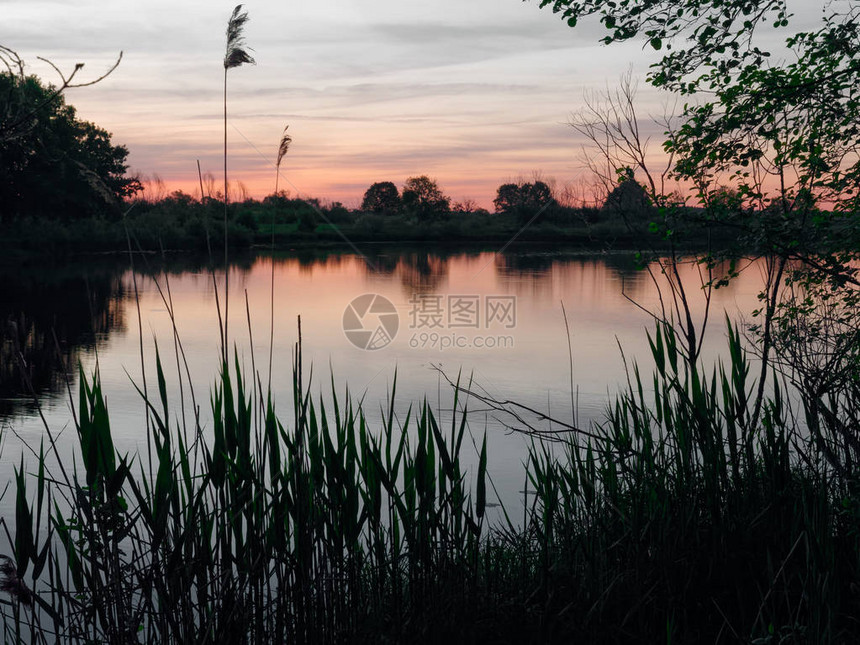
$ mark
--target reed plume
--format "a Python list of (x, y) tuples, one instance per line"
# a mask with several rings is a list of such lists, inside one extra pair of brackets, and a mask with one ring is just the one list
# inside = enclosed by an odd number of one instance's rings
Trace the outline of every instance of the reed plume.
[(227, 162), (227, 75), (228, 70), (246, 64), (255, 64), (255, 60), (248, 52), (244, 36), (244, 27), (249, 18), (247, 11), (243, 11), (243, 5), (239, 4), (235, 7), (229, 20), (226, 32), (227, 40), (224, 61), (224, 97), (223, 101), (224, 115), (224, 243), (225, 265), (225, 309), (222, 342), (223, 361), (226, 369), (228, 353), (229, 276), (228, 251), (228, 212), (229, 192)]
[(292, 137), (287, 132), (289, 125), (286, 125), (279, 144), (276, 166), (276, 175), (275, 194), (277, 195), (278, 191), (279, 169), (283, 158), (287, 153), (292, 141)]
[(225, 70), (241, 66), (243, 64), (255, 64), (255, 61), (246, 48), (245, 38), (243, 33), (245, 25), (249, 19), (247, 11), (243, 11), (243, 5), (240, 4), (235, 7), (229, 20), (226, 32), (227, 38), (226, 51), (224, 61), (224, 66)]

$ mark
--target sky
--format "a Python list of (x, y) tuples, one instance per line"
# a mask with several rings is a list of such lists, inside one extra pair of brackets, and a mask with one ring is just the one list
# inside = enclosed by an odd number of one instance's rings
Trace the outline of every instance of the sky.
[[(643, 84), (648, 68), (657, 54), (637, 42), (607, 47), (597, 43), (601, 28), (588, 22), (573, 29), (536, 0), (302, 0), (253, 0), (244, 4), (251, 17), (244, 34), (258, 64), (230, 70), (228, 84), (230, 174), (258, 198), (274, 191), (274, 162), (280, 135), (287, 124), (294, 142), (281, 167), (280, 188), (302, 197), (312, 196), (357, 207), (366, 188), (375, 181), (392, 181), (400, 187), (408, 176), (428, 174), (455, 200), (470, 198), (489, 208), (499, 184), (538, 173), (562, 185), (585, 180), (580, 141), (568, 122), (571, 113), (581, 108), (584, 94), (612, 87), (629, 68), (641, 80), (638, 107), (641, 116), (659, 116), (670, 99)], [(122, 63), (112, 75), (97, 85), (67, 92), (82, 117), (114, 133), (114, 142), (128, 146), (130, 168), (144, 176), (160, 176), (168, 188), (198, 193), (197, 164), (220, 178), (223, 146), (223, 81), (224, 31), (234, 3), (205, 1), (0, 0), (0, 42), (16, 51), (30, 64), (29, 71), (52, 81), (58, 77), (35, 57), (46, 57), (65, 71), (84, 61), (81, 80), (96, 78), (123, 52)], [(820, 10), (820, 2), (793, 0), (802, 21)], [(654, 151), (659, 148), (659, 132), (655, 129)]]

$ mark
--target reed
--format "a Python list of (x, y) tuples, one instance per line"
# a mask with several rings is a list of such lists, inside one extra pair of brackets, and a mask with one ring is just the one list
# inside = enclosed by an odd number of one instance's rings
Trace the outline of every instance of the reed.
[(224, 70), (223, 95), (223, 118), (224, 140), (223, 160), (224, 200), (224, 244), (225, 288), (222, 349), (223, 353), (223, 361), (227, 363), (229, 351), (228, 329), (229, 321), (229, 277), (228, 244), (229, 186), (228, 175), (228, 138), (227, 131), (228, 117), (227, 104), (228, 70), (247, 64), (256, 64), (254, 59), (249, 53), (244, 36), (244, 28), (249, 18), (247, 11), (243, 11), (243, 4), (238, 4), (234, 9), (228, 21), (226, 32), (226, 45), (223, 63)]
[(443, 425), (426, 403), (414, 404), (402, 418), (395, 414), (396, 380), (382, 421), (371, 426), (359, 405), (332, 392), (327, 404), (303, 383), (300, 344), (295, 352), (291, 422), (285, 423), (258, 374), (245, 375), (237, 357), (224, 368), (210, 395), (213, 428), (185, 427), (171, 402), (160, 356), (156, 356), (157, 396), (145, 400), (150, 430), (147, 455), (120, 455), (114, 446), (109, 413), (97, 374), (82, 378), (75, 414), (79, 448), (77, 462), (59, 471), (48, 449), (34, 450), (35, 468), (15, 470), (15, 526), (7, 529), (11, 558), (0, 570), (7, 599), (2, 606), (6, 642), (314, 642), (657, 642), (842, 642), (857, 633), (853, 591), (858, 571), (860, 516), (855, 480), (832, 467), (794, 418), (783, 387), (776, 385), (756, 426), (751, 425), (756, 387), (737, 329), (729, 327), (728, 361), (708, 373), (682, 359), (673, 330), (662, 325), (650, 336), (654, 371), (647, 382), (633, 365), (628, 389), (609, 406), (605, 421), (584, 434), (563, 434), (560, 450), (535, 440), (525, 463), (531, 497), (519, 526), (509, 508), (491, 523), (487, 439), (477, 443), (478, 464), (471, 472), (463, 466), (464, 438), (469, 436), (469, 398), (457, 387), (450, 425)]
[[(273, 360), (272, 352), (274, 347), (274, 321), (275, 299), (275, 264), (274, 260), (276, 223), (275, 221), (276, 209), (273, 207), (271, 215), (271, 229), (270, 252), (272, 256), (272, 261), (270, 281), (270, 328), (269, 351), (269, 364), (268, 371), (267, 388), (271, 391), (271, 380)], [(278, 198), (278, 188), (280, 176), (280, 166), (284, 157), (288, 152), (293, 139), (287, 132), (289, 125), (286, 125), (279, 142), (276, 164), (276, 178), (274, 196)]]
[(285, 127), (279, 142), (276, 164), (276, 178), (274, 194), (276, 197), (278, 194), (278, 190), (280, 175), (280, 166), (284, 157), (288, 152), (293, 139), (287, 132), (289, 125), (285, 126)]

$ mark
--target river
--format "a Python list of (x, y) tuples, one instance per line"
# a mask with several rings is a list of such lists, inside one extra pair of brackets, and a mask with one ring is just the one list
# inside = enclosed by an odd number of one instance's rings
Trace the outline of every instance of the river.
[[(327, 399), (333, 382), (338, 394), (362, 401), (370, 423), (377, 422), (396, 376), (396, 405), (402, 416), (410, 403), (426, 401), (448, 421), (453, 399), (449, 378), (500, 400), (512, 400), (582, 427), (601, 420), (611, 398), (626, 381), (625, 365), (638, 361), (645, 375), (651, 371), (646, 332), (655, 325), (649, 312), (659, 312), (661, 289), (630, 253), (591, 255), (526, 247), (504, 252), (418, 248), (398, 250), (382, 247), (369, 254), (303, 251), (245, 256), (229, 266), (229, 341), (248, 375), (255, 366), (262, 382), (267, 383), (271, 344), (273, 393), (286, 423), (292, 417), (292, 362), (301, 321), (305, 382)], [(179, 409), (179, 372), (183, 377), (187, 418), (191, 417), (191, 399), (184, 367), (177, 371), (174, 324), (205, 424), (210, 389), (217, 375), (220, 337), (215, 284), (224, 308), (225, 270), (202, 259), (183, 256), (136, 256), (133, 263), (127, 258), (91, 258), (57, 267), (31, 266), (0, 269), (0, 322), (3, 332), (0, 359), (0, 425), (4, 432), (2, 479), (8, 480), (25, 444), (37, 448), (48, 425), (59, 438), (60, 452), (67, 454), (75, 446), (70, 399), (77, 401), (78, 363), (89, 376), (97, 367), (107, 399), (117, 449), (130, 452), (145, 448), (144, 405), (132, 382), (142, 389), (141, 337), (148, 389), (153, 392), (155, 344), (161, 353), (174, 409)], [(470, 431), (477, 441), (488, 432), (489, 471), (505, 504), (521, 495), (527, 438), (506, 428), (504, 421), (478, 401), (471, 401)], [(750, 264), (727, 286), (713, 292), (702, 360), (712, 363), (725, 347), (725, 313), (734, 320), (750, 317), (763, 279), (759, 265)], [(680, 266), (697, 320), (705, 313), (700, 266), (692, 258)], [(474, 464), (475, 450), (467, 441), (463, 460)]]

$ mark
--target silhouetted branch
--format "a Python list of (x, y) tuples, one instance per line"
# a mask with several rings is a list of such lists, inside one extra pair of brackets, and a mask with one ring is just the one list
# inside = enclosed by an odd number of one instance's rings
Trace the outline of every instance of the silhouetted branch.
[[(74, 83), (75, 76), (84, 68), (84, 63), (76, 63), (73, 71), (67, 77), (58, 66), (48, 59), (43, 57), (37, 57), (37, 59), (49, 65), (61, 79), (62, 83), (57, 87), (42, 101), (23, 115), (12, 120), (8, 123), (0, 123), (0, 142), (9, 140), (23, 133), (18, 131), (31, 121), (36, 114), (52, 103), (68, 89), (91, 86), (100, 82), (109, 76), (119, 65), (124, 52), (120, 52), (116, 61), (104, 74), (91, 81)], [(0, 59), (11, 76), (17, 76), (21, 82), (25, 79), (24, 61), (14, 50), (0, 45)]]

